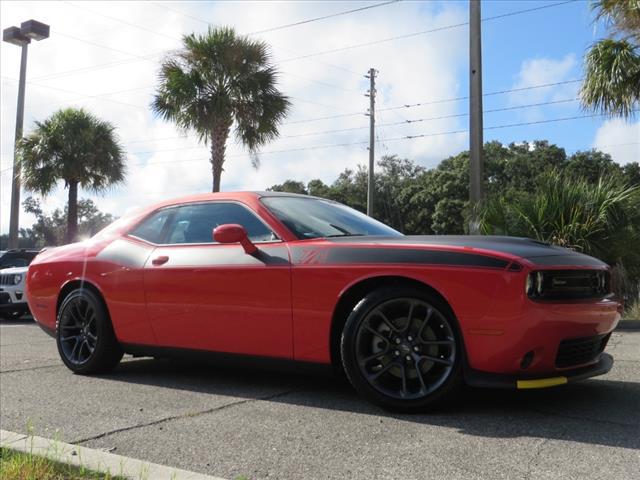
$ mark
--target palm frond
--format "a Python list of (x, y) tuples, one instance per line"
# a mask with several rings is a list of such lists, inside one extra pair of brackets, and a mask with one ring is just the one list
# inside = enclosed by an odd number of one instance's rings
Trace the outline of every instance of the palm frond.
[[(276, 138), (279, 133), (279, 125), (288, 112), (290, 101), (277, 89), (277, 72), (272, 65), (268, 46), (264, 42), (239, 35), (230, 27), (210, 27), (206, 33), (185, 35), (183, 39), (183, 49), (163, 61), (158, 77), (159, 83), (151, 108), (165, 120), (172, 121), (183, 130), (193, 130), (203, 142), (211, 141), (214, 134), (219, 144), (219, 132), (225, 132), (235, 123), (235, 134), (238, 142), (249, 150), (254, 167), (259, 165), (257, 153), (259, 147)], [(221, 164), (225, 161), (223, 157), (214, 160)], [(224, 149), (217, 147), (215, 151), (224, 153)]]
[(496, 233), (525, 236), (573, 249), (593, 254), (602, 252), (607, 242), (611, 240), (623, 226), (628, 224), (626, 203), (635, 195), (640, 194), (640, 186), (618, 185), (616, 179), (602, 178), (595, 184), (583, 179), (563, 175), (558, 172), (552, 171), (542, 177), (537, 189), (530, 197), (522, 197), (516, 204), (503, 197), (491, 199), (485, 204), (482, 213), (482, 233)]
[(45, 195), (49, 194), (61, 179), (67, 185), (71, 182), (76, 182), (84, 188), (97, 192), (124, 181), (126, 171), (124, 163), (124, 151), (117, 138), (114, 126), (81, 109), (68, 108), (56, 112), (43, 122), (36, 122), (35, 129), (19, 142), (18, 150), (24, 185), (27, 189)]
[(591, 109), (604, 114), (632, 118), (640, 106), (640, 55), (637, 47), (625, 40), (604, 39), (594, 44), (585, 57), (585, 78), (580, 93), (583, 108)]

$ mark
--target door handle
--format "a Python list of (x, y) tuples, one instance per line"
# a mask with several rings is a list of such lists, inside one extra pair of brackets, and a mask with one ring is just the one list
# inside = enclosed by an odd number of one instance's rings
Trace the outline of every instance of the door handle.
[(152, 260), (152, 264), (155, 266), (159, 266), (165, 264), (169, 259), (169, 257), (167, 256), (158, 256)]

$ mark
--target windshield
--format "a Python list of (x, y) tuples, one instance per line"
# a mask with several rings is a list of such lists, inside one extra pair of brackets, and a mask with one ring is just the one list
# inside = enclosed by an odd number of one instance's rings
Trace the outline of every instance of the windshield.
[(93, 238), (101, 238), (106, 237), (114, 233), (119, 231), (124, 228), (134, 220), (136, 220), (140, 213), (143, 209), (139, 207), (135, 207), (128, 211), (123, 215), (115, 220), (110, 224), (105, 227), (94, 235)]
[(351, 208), (335, 202), (314, 198), (275, 196), (262, 198), (262, 201), (277, 218), (300, 239), (339, 237), (369, 235), (392, 236), (402, 236), (402, 234), (380, 222)]

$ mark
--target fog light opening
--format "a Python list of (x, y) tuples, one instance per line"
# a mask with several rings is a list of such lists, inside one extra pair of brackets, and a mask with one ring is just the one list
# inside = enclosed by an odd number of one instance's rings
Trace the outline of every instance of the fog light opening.
[(533, 361), (534, 357), (534, 351), (528, 351), (523, 357), (521, 361), (520, 368), (522, 369), (526, 369), (530, 366)]

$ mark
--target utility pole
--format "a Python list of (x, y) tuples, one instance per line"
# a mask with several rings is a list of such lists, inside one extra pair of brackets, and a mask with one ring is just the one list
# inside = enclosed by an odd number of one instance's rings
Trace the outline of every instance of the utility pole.
[(375, 96), (376, 92), (375, 87), (375, 79), (376, 71), (374, 68), (370, 68), (369, 73), (364, 77), (370, 79), (370, 88), (368, 92), (365, 96), (368, 96), (370, 100), (369, 114), (370, 120), (370, 133), (369, 156), (368, 181), (367, 192), (367, 216), (373, 216), (374, 189), (375, 185), (374, 170), (374, 163), (375, 153), (374, 149), (375, 141)]
[(472, 234), (479, 234), (479, 220), (476, 215), (483, 198), (483, 160), (482, 156), (483, 142), (483, 117), (482, 94), (482, 68), (481, 45), (481, 7), (480, 0), (470, 0), (470, 132), (470, 195), (471, 217), (468, 231)]
[(26, 75), (28, 44), (33, 40), (39, 41), (49, 37), (49, 26), (43, 23), (33, 20), (29, 20), (22, 23), (20, 27), (12, 26), (3, 30), (3, 41), (16, 45), (21, 47), (21, 58), (17, 106), (15, 136), (13, 169), (10, 210), (10, 224), (8, 244), (9, 249), (18, 247), (18, 237), (20, 202), (20, 167), (17, 162), (16, 155), (19, 140), (22, 138), (23, 130), (24, 110)]

